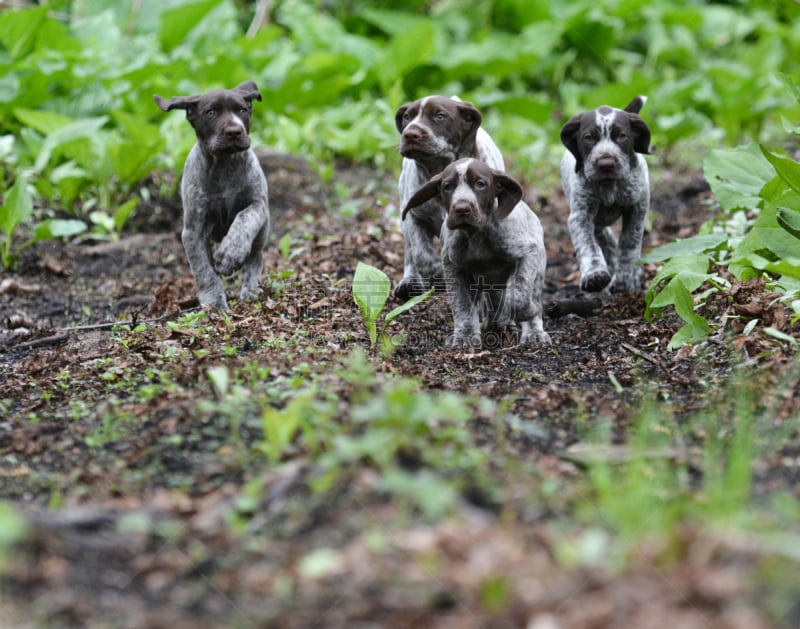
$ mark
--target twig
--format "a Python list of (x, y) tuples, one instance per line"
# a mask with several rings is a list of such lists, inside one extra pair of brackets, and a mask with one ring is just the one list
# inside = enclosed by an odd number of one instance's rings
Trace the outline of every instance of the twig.
[(51, 336), (37, 339), (17, 344), (6, 349), (32, 349), (40, 347), (57, 345), (69, 339), (69, 333), (61, 333)]
[(247, 38), (253, 38), (262, 27), (268, 23), (269, 17), (271, 10), (271, 0), (259, 0), (256, 9), (254, 17), (246, 33)]
[(620, 344), (624, 349), (656, 366), (666, 372), (669, 372), (660, 360), (624, 342)]
[(544, 310), (547, 316), (552, 319), (560, 318), (569, 314), (575, 314), (584, 317), (595, 315), (598, 309), (602, 306), (601, 300), (597, 298), (589, 299), (582, 299), (578, 298), (551, 302), (547, 304)]

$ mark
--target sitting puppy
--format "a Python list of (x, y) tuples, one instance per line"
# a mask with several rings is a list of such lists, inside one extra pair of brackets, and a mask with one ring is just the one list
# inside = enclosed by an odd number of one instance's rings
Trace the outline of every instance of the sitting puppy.
[[(222, 281), (218, 274), (229, 275), (242, 268), (241, 300), (258, 297), (262, 268), (262, 251), (267, 241), (270, 225), (267, 181), (259, 162), (250, 147), (249, 131), (253, 99), (263, 100), (255, 83), (247, 81), (231, 90), (215, 90), (205, 94), (165, 99), (155, 94), (154, 100), (162, 110), (185, 109), (187, 119), (195, 130), (197, 141), (186, 159), (181, 187), (181, 194), (184, 213), (182, 241), (197, 287), (201, 306), (214, 306), (224, 310), (228, 308)], [(212, 242), (219, 243), (214, 254), (212, 263)]]
[[(651, 131), (638, 114), (647, 98), (639, 95), (623, 110), (605, 106), (574, 116), (561, 130), (561, 139), (567, 150), (561, 163), (562, 185), (570, 207), (568, 227), (580, 268), (580, 287), (582, 291), (599, 292), (608, 286), (614, 292), (641, 292), (644, 281), (644, 271), (635, 264), (641, 255), (642, 240), (650, 194), (647, 164), (641, 154), (651, 154), (654, 149), (650, 147)], [(611, 225), (621, 217), (622, 227), (618, 244)]]
[[(398, 186), (401, 207), (405, 207), (416, 190), (451, 163), (461, 158), (472, 157), (480, 159), (496, 170), (504, 171), (503, 157), (490, 137), (480, 126), (482, 121), (481, 113), (470, 103), (441, 96), (430, 96), (401, 106), (396, 113), (396, 126), (401, 135), (400, 152), (404, 157)], [(435, 196), (429, 203), (436, 207), (421, 207), (410, 212), (402, 223), (405, 246), (404, 276), (395, 288), (395, 296), (404, 301), (413, 295), (424, 293), (442, 274), (440, 256), (434, 244), (434, 237), (439, 236), (446, 211)]]
[(475, 159), (465, 158), (451, 164), (416, 191), (404, 208), (403, 215), (435, 199), (438, 205), (427, 204), (428, 212), (439, 212), (439, 204), (446, 209), (446, 220), (441, 233), (442, 246), (441, 257), (444, 276), (454, 320), (454, 332), (448, 343), (452, 347), (481, 347), (481, 316), (486, 316), (489, 327), (518, 335), (520, 343), (549, 343), (550, 339), (543, 329), (541, 297), (546, 263), (542, 226), (533, 211), (522, 200), (522, 187), (509, 176)]

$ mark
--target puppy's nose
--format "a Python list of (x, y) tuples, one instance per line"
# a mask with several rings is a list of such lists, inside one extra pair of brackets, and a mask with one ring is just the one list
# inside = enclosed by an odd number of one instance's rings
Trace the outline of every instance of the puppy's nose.
[(604, 155), (599, 158), (596, 163), (597, 168), (604, 170), (613, 170), (616, 166), (616, 160), (610, 156)]
[(238, 124), (230, 124), (225, 126), (224, 131), (225, 135), (230, 139), (236, 139), (242, 137), (244, 134), (244, 130), (242, 126)]
[(469, 214), (471, 212), (472, 208), (471, 204), (465, 201), (458, 201), (452, 206), (451, 211), (456, 215), (461, 216)]
[(416, 126), (411, 126), (404, 130), (402, 135), (404, 139), (411, 141), (418, 141), (422, 136), (422, 131)]

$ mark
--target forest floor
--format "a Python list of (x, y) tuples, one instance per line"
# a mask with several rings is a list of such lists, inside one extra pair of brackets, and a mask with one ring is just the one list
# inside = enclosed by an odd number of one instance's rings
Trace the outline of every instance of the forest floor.
[[(757, 393), (751, 403), (758, 413), (745, 488), (754, 519), (781, 511), (798, 514), (800, 455), (798, 362), (789, 345), (744, 326), (753, 317), (797, 335), (764, 283), (739, 284), (708, 306), (727, 316), (725, 328), (705, 343), (670, 352), (666, 345), (682, 323), (672, 314), (648, 324), (641, 296), (618, 295), (598, 301), (593, 311), (544, 319), (553, 344), (546, 347), (493, 346), (470, 354), (443, 347), (452, 322), (445, 296), (437, 295), (402, 315), (387, 328), (407, 340), (387, 357), (372, 349), (350, 289), (357, 261), (380, 268), (395, 282), (402, 275), (402, 246), (393, 176), (342, 163), (325, 182), (301, 159), (271, 154), (267, 162), (274, 230), (265, 258), (264, 294), (257, 303), (235, 303), (237, 282), (229, 282), (232, 309), (227, 317), (199, 311), (180, 239), (180, 201), (158, 196), (171, 182), (152, 181), (150, 198), (117, 241), (41, 242), (25, 253), (0, 286), (0, 496), (15, 508), (0, 510), (0, 530), (23, 517), (25, 532), (13, 545), (0, 531), (0, 624), (4, 627), (526, 627), (533, 629), (613, 627), (748, 628), (800, 626), (798, 526), (772, 538), (751, 535), (749, 524), (678, 517), (659, 528), (645, 525), (652, 509), (661, 514), (671, 495), (635, 496), (624, 496), (651, 481), (624, 476), (615, 498), (591, 472), (594, 459), (612, 471), (636, 458), (633, 434), (641, 420), (661, 424), (671, 446), (651, 456), (685, 475), (686, 488), (701, 502), (709, 479), (701, 478), (713, 416), (735, 417), (742, 382)], [(715, 207), (700, 173), (653, 164), (653, 212), (644, 249), (694, 234)], [(557, 183), (541, 188), (522, 177), (527, 199), (543, 221), (548, 255), (545, 305), (580, 297), (576, 262), (566, 229), (567, 206)], [(275, 456), (263, 431), (268, 421), (290, 422), (295, 411), (301, 427), (316, 426), (324, 437), (302, 431)], [(362, 417), (376, 404), (399, 417), (397, 426), (368, 427)], [(421, 414), (422, 437), (403, 427), (404, 415)], [(450, 422), (467, 408), (469, 419)]]

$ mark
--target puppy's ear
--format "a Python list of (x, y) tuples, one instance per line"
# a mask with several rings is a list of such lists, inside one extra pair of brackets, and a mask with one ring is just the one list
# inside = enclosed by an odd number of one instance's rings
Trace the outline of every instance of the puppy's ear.
[(410, 103), (406, 103), (397, 109), (395, 116), (395, 121), (396, 127), (398, 132), (402, 133), (404, 127), (403, 120), (405, 114), (410, 106)]
[(188, 111), (198, 103), (200, 99), (200, 95), (190, 96), (176, 96), (166, 99), (158, 95), (154, 95), (154, 99), (157, 105), (164, 111), (170, 111), (174, 109), (183, 109)]
[(646, 103), (648, 97), (639, 95), (635, 97), (623, 110), (629, 113), (638, 114)]
[(423, 204), (429, 200), (440, 194), (442, 179), (439, 174), (431, 179), (417, 190), (408, 201), (402, 213), (401, 220), (404, 220), (407, 214), (410, 210)]
[(494, 215), (501, 220), (507, 217), (522, 198), (523, 192), (521, 185), (511, 177), (504, 173), (493, 170), (495, 192), (498, 204)]
[(478, 129), (482, 122), (482, 116), (472, 103), (468, 102), (458, 101), (457, 108), (463, 126), (464, 132), (462, 135), (463, 139), (460, 151), (462, 155), (472, 155)]
[(655, 146), (650, 146), (651, 136), (651, 132), (647, 124), (636, 114), (628, 114), (634, 138), (633, 143), (633, 148), (635, 152), (645, 154), (653, 154), (655, 151)]
[(255, 100), (262, 101), (262, 96), (259, 91), (255, 82), (251, 81), (245, 81), (237, 86), (232, 90), (240, 94), (245, 100), (250, 101)]
[(576, 160), (576, 172), (580, 172), (583, 164), (583, 158), (579, 149), (579, 133), (583, 114), (578, 114), (570, 119), (563, 127), (560, 133), (561, 140), (565, 147), (572, 153)]

